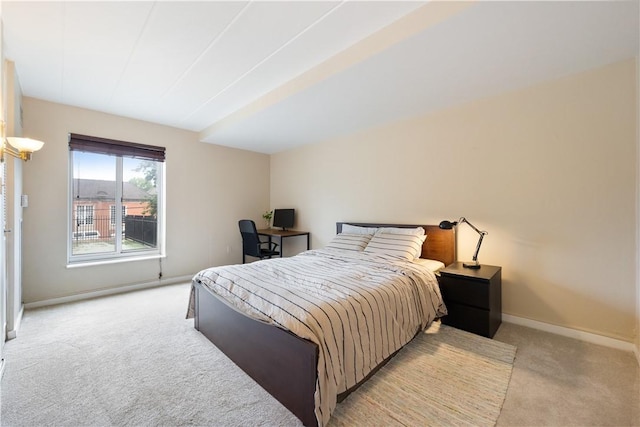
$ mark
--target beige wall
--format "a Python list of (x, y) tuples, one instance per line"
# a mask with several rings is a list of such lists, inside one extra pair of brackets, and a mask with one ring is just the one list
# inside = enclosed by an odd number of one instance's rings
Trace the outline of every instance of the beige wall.
[[(369, 130), (351, 136), (280, 153), (271, 157), (271, 207), (297, 207), (297, 226), (312, 231), (312, 247), (324, 246), (334, 234), (336, 220), (430, 223), (466, 216), (473, 224), (489, 232), (479, 256), (480, 262), (503, 266), (503, 313), (634, 342), (637, 321), (635, 272), (636, 258), (636, 80), (635, 61), (627, 61), (477, 102)], [(458, 235), (458, 259), (470, 259), (478, 237), (469, 227), (461, 226)]]
[(164, 279), (192, 274), (209, 266), (241, 262), (241, 243), (237, 223), (239, 218), (248, 217), (257, 221), (269, 205), (269, 156), (202, 143), (195, 133), (24, 97), (24, 135), (45, 141), (45, 146), (24, 165), (24, 192), (29, 195), (29, 207), (24, 210), (24, 254), (23, 295), (27, 303), (120, 286), (152, 282), (158, 278), (159, 260), (153, 260), (71, 269), (66, 268), (67, 240), (68, 147), (67, 136), (69, 132), (156, 145), (166, 146), (166, 203), (167, 207), (166, 258), (161, 261)]

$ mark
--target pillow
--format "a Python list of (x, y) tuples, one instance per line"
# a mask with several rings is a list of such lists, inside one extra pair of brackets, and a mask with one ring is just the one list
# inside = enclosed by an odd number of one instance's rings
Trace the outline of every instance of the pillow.
[(342, 228), (341, 233), (346, 234), (367, 234), (371, 235), (375, 234), (378, 229), (379, 228), (371, 227), (366, 227), (356, 226), (348, 224), (342, 224)]
[(427, 237), (408, 234), (376, 233), (370, 240), (364, 251), (371, 253), (378, 253), (392, 256), (411, 261), (420, 256), (422, 249), (422, 245)]
[(441, 269), (445, 267), (444, 263), (440, 261), (428, 259), (417, 258), (413, 260), (413, 262), (424, 266), (433, 272), (437, 272)]
[(390, 227), (382, 227), (378, 229), (378, 233), (401, 234), (405, 234), (416, 235), (420, 236), (425, 235), (425, 231), (423, 227), (410, 228)]
[(350, 234), (342, 233), (335, 236), (330, 243), (326, 245), (326, 249), (327, 248), (339, 249), (344, 250), (363, 251), (373, 235), (367, 234)]

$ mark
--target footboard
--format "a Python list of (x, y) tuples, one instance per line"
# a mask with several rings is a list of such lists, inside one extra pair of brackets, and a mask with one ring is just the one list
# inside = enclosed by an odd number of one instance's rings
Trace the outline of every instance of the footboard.
[(194, 281), (196, 295), (195, 304), (195, 327), (244, 371), (302, 421), (305, 426), (316, 426), (314, 394), (316, 389), (318, 349), (314, 343), (300, 338), (287, 331), (246, 316), (233, 308), (218, 298), (201, 284)]

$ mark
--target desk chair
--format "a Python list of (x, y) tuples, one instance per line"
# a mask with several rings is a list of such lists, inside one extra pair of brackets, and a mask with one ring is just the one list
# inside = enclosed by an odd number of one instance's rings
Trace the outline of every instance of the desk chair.
[[(280, 252), (275, 250), (278, 246), (278, 244), (274, 242), (262, 242), (259, 237), (255, 223), (251, 220), (244, 219), (239, 221), (239, 226), (242, 237), (243, 245), (243, 265), (245, 262), (245, 255), (247, 255), (261, 259), (268, 258), (280, 254)], [(270, 245), (268, 248), (263, 248), (262, 245)]]

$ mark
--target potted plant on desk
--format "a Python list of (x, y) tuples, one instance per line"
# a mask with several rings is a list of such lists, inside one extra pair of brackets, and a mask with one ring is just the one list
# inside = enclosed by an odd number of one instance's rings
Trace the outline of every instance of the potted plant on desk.
[(262, 214), (263, 219), (264, 219), (266, 224), (266, 228), (270, 228), (270, 222), (272, 218), (273, 214), (273, 211), (267, 211)]

